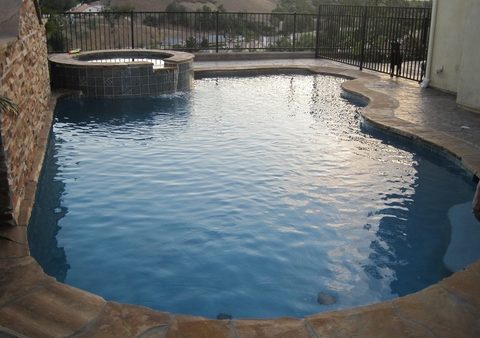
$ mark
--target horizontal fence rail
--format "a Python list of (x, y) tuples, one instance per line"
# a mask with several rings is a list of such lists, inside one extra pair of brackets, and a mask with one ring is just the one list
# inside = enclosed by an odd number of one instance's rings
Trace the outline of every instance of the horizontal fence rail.
[(317, 28), (316, 56), (329, 59), (363, 68), (381, 72), (404, 78), (421, 81), (424, 76), (426, 65), (431, 14), (431, 8), (406, 7), (408, 8), (392, 7), (350, 6), (323, 5), (319, 7)]
[(431, 14), (431, 9), (412, 7), (404, 8), (388, 7), (327, 5), (320, 5), (317, 14), (293, 13), (193, 12), (124, 12), (68, 13), (46, 15), (47, 25), (48, 46), (50, 52), (64, 52), (76, 49), (87, 51), (93, 50), (143, 48), (152, 49), (169, 49), (193, 52), (217, 52), (247, 51), (254, 52), (279, 51), (315, 51), (316, 56), (364, 68), (414, 80), (421, 81), (425, 72)]

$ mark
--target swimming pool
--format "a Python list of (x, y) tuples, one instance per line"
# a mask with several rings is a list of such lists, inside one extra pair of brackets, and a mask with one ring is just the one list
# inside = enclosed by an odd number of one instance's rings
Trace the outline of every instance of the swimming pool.
[[(295, 75), (205, 79), (197, 82), (193, 92), (149, 100), (64, 100), (58, 103), (55, 122), (29, 231), (32, 254), (48, 273), (60, 280), (117, 301), (140, 304), (162, 310), (214, 317), (222, 313), (238, 317), (304, 316), (313, 313), (377, 302), (416, 291), (450, 274), (443, 264), (443, 256), (449, 244), (450, 224), (447, 213), (453, 206), (472, 200), (473, 188), (466, 174), (445, 158), (420, 148), (403, 146), (393, 139), (378, 138), (361, 125), (357, 107), (341, 96), (340, 84), (343, 80), (331, 77)], [(332, 305), (317, 304), (319, 292), (336, 298)]]

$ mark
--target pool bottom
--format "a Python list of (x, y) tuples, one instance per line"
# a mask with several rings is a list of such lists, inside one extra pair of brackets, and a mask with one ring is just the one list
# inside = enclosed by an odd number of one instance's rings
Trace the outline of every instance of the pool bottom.
[[(144, 135), (152, 135), (152, 131), (155, 130), (169, 131), (162, 134), (161, 140), (163, 145), (166, 144), (162, 141), (167, 141), (171, 139), (178, 141), (182, 141), (177, 138), (180, 134), (177, 132), (181, 131), (185, 131), (184, 126), (191, 126), (197, 123), (202, 123), (202, 115), (195, 111), (192, 111), (189, 115), (182, 107), (186, 100), (188, 107), (188, 103), (192, 101), (188, 96), (185, 98), (176, 98), (167, 102), (160, 103), (152, 101), (148, 104), (141, 105), (137, 101), (129, 103), (123, 101), (121, 104), (124, 110), (129, 110), (130, 108), (134, 108), (139, 111), (133, 117), (128, 117), (122, 114), (118, 115), (106, 113), (102, 114), (100, 118), (92, 115), (88, 116), (86, 120), (78, 119), (78, 115), (79, 111), (75, 111), (76, 109), (71, 109), (72, 107), (68, 108), (76, 115), (72, 116), (68, 116), (68, 119), (62, 120), (62, 124), (76, 124), (80, 123), (81, 131), (88, 133), (86, 135), (91, 132), (90, 128), (89, 123), (99, 124), (103, 128), (107, 128), (111, 134), (112, 130), (114, 132), (113, 136), (118, 137), (118, 141), (113, 142), (125, 142), (129, 140), (133, 141), (136, 146), (137, 144), (136, 151), (141, 151), (144, 147), (149, 148), (155, 144), (155, 138), (152, 139), (139, 136)], [(364, 215), (365, 220), (358, 224), (358, 229), (355, 227), (351, 229), (345, 229), (345, 233), (341, 236), (349, 236), (354, 235), (355, 237), (357, 233), (362, 237), (367, 237), (368, 241), (365, 243), (367, 244), (366, 248), (374, 249), (373, 250), (374, 257), (367, 260), (375, 260), (375, 255), (380, 255), (379, 260), (384, 265), (389, 269), (393, 269), (397, 273), (402, 272), (402, 266), (405, 262), (401, 261), (400, 257), (390, 263), (389, 258), (389, 253), (384, 253), (382, 248), (385, 244), (388, 245), (392, 245), (394, 244), (389, 242), (392, 235), (388, 230), (392, 227), (392, 223), (388, 220), (394, 215), (389, 214), (389, 210), (380, 209), (381, 213), (380, 214), (373, 212), (369, 215)], [(327, 289), (323, 287), (317, 287), (313, 288), (310, 288), (301, 299), (306, 299), (306, 304), (312, 304), (311, 308), (308, 312), (302, 313), (298, 310), (293, 312), (286, 312), (281, 313), (277, 312), (270, 315), (266, 315), (258, 312), (255, 313), (255, 309), (245, 310), (244, 312), (234, 311), (237, 307), (238, 303), (231, 302), (225, 303), (224, 307), (216, 305), (209, 310), (208, 315), (209, 316), (214, 318), (220, 313), (232, 314), (235, 318), (242, 317), (250, 316), (259, 317), (267, 317), (281, 315), (286, 315), (303, 316), (303, 315), (320, 311), (323, 309), (328, 310), (329, 306), (322, 306), (317, 303), (318, 294), (326, 289), (330, 294), (334, 294), (337, 300), (342, 300), (342, 296), (339, 295), (339, 293), (333, 292), (331, 287)], [(210, 276), (215, 276), (216, 273), (208, 269), (205, 269), (205, 265), (201, 264), (209, 261), (205, 259), (200, 260), (193, 262), (194, 266), (191, 266), (195, 269), (188, 274), (187, 273), (185, 281), (192, 276), (198, 275), (202, 275), (205, 280), (205, 285), (204, 289), (200, 289), (200, 292), (204, 292), (201, 290), (212, 290), (216, 292), (216, 295), (210, 294), (208, 298), (211, 299), (215, 299), (220, 296), (224, 294), (228, 294), (230, 292), (235, 292), (237, 288), (233, 288), (232, 285), (228, 285), (228, 284), (224, 286), (223, 292), (218, 290), (218, 287), (224, 278), (221, 275), (217, 283), (215, 283), (216, 279), (214, 279)], [(321, 126), (323, 123), (338, 126), (342, 124), (342, 118), (332, 121), (325, 121), (321, 119), (325, 116), (320, 115), (322, 114), (317, 114), (316, 119), (311, 119), (312, 116), (309, 112), (306, 116), (301, 112), (299, 124), (295, 126), (304, 125), (308, 125), (312, 127), (316, 123), (320, 123)], [(349, 139), (353, 137), (354, 139), (359, 136), (352, 133), (352, 127), (356, 126), (359, 121), (355, 122), (355, 117), (353, 121), (349, 121), (347, 126), (341, 129), (342, 134), (338, 140), (337, 138), (335, 143), (327, 148), (332, 147), (332, 149), (339, 147), (344, 146), (345, 139)], [(210, 242), (214, 245), (218, 244), (213, 236), (217, 236), (216, 231), (203, 233), (198, 231), (197, 228), (197, 232), (200, 236), (194, 236), (194, 238), (190, 239), (183, 233), (177, 235), (179, 240), (185, 239), (190, 245), (194, 245), (196, 242), (188, 242), (187, 239), (195, 241), (195, 237), (197, 237), (197, 241), (202, 240), (206, 242)], [(306, 238), (308, 239), (311, 235), (306, 236), (300, 236), (301, 240), (295, 239), (295, 235), (293, 238), (293, 243), (291, 243), (291, 240), (287, 240), (288, 236), (284, 239), (282, 236), (281, 245), (286, 246), (288, 250), (294, 251), (301, 247), (299, 243), (306, 243)], [(375, 276), (381, 276), (381, 278), (390, 278), (387, 273), (382, 275), (382, 269), (374, 266), (367, 265), (363, 265), (361, 268), (362, 273), (366, 275), (374, 276), (373, 281), (375, 283)], [(290, 88), (290, 92), (298, 93), (304, 98), (300, 89), (304, 87), (301, 81), (295, 78), (287, 78), (290, 83), (284, 86), (279, 86), (282, 88)], [(240, 264), (234, 259), (240, 255), (233, 254), (227, 257), (227, 259), (222, 261), (223, 263), (217, 260), (218, 263), (212, 264), (215, 266), (222, 266), (226, 268), (227, 274), (232, 265), (237, 266)], [(139, 246), (146, 246), (144, 245), (150, 241), (148, 239), (143, 237), (138, 240), (135, 238), (135, 234), (130, 234), (127, 228), (121, 231), (127, 231), (125, 238), (133, 242)], [(298, 201), (294, 199), (288, 200), (285, 210), (292, 210), (298, 212), (304, 210), (309, 210), (304, 208), (302, 209), (301, 205), (297, 205)], [(315, 257), (319, 257), (314, 255), (313, 259), (309, 259), (309, 255), (304, 255), (304, 251), (299, 257), (299, 262), (305, 259), (307, 269), (316, 266), (315, 260), (318, 264), (318, 258), (316, 261)], [(116, 106), (111, 103), (113, 102), (107, 102), (103, 103), (94, 103), (94, 105), (88, 107), (92, 107), (91, 112), (95, 112), (99, 109), (104, 109), (101, 107), (113, 107), (122, 111), (118, 105)], [(142, 270), (144, 272), (134, 273), (130, 276), (128, 272), (122, 273), (123, 277), (118, 275), (119, 280), (134, 281), (143, 273), (149, 273)], [(232, 125), (236, 124), (230, 122), (227, 117), (222, 116), (226, 120), (225, 123), (227, 123), (224, 128), (220, 128), (217, 132), (221, 135), (228, 135), (231, 131), (236, 129), (230, 129)], [(173, 310), (169, 309), (167, 310), (174, 312), (186, 312), (196, 306), (203, 306), (199, 303), (208, 304), (208, 300), (200, 300), (193, 305), (191, 304), (183, 308), (178, 310), (174, 309)], [(145, 133), (131, 133), (132, 130), (128, 129), (137, 122), (141, 122), (143, 127), (147, 128), (145, 131), (149, 130), (151, 132)], [(267, 270), (271, 267), (273, 271), (287, 271), (292, 270), (283, 268), (279, 269), (275, 268), (275, 265), (267, 264), (266, 265), (264, 261), (258, 266), (257, 271)], [(285, 125), (277, 126), (279, 128), (276, 128), (278, 134), (284, 135), (286, 134), (281, 132), (291, 132), (297, 137), (294, 130), (290, 129), (290, 123), (286, 123)], [(68, 210), (62, 209), (61, 207), (55, 211), (56, 215), (55, 217), (61, 218), (63, 214), (70, 214), (74, 213), (70, 207)], [(141, 220), (131, 220), (124, 223), (129, 224), (139, 224), (140, 228), (136, 228), (137, 231), (142, 232), (142, 226), (144, 226), (144, 222)], [(285, 293), (281, 289), (279, 293), (275, 292), (269, 294), (273, 295), (273, 299), (282, 300), (285, 298)], [(182, 159), (175, 156), (176, 152), (171, 149), (165, 149), (170, 150), (163, 154), (170, 155), (171, 159), (172, 158), (177, 161), (182, 160)], [(333, 257), (342, 251), (341, 249), (342, 245), (338, 245), (336, 246), (332, 246), (332, 250)], [(209, 81), (204, 85), (207, 87), (214, 88), (218, 88), (218, 80), (213, 81)], [(103, 216), (108, 219), (113, 211), (109, 210), (113, 207), (109, 206), (110, 207), (99, 208), (105, 213), (109, 214)], [(170, 294), (179, 295), (181, 299), (186, 295), (181, 290), (175, 291), (175, 289), (170, 289)], [(155, 106), (156, 103), (160, 105), (163, 109), (157, 109), (155, 113), (149, 113), (149, 107)], [(209, 158), (202, 153), (202, 154), (196, 156), (188, 156), (188, 161), (199, 158)], [(160, 245), (160, 247), (167, 246), (167, 251), (170, 250), (172, 254), (176, 253), (175, 248), (168, 247), (166, 242), (165, 244)], [(348, 270), (337, 270), (341, 279), (346, 274), (344, 273), (348, 273)], [(214, 147), (210, 146), (206, 148), (212, 148), (217, 151), (223, 149), (221, 143), (219, 146), (218, 144)], [(275, 243), (274, 245), (264, 246), (263, 247), (270, 250), (275, 249), (279, 244)], [(306, 150), (310, 151), (306, 154), (309, 155), (315, 153), (318, 148), (314, 147)], [(264, 286), (259, 291), (264, 294), (268, 293), (268, 288), (264, 288), (269, 284), (263, 284)], [(253, 253), (258, 254), (254, 251), (259, 251), (254, 247), (247, 246), (247, 247), (243, 244), (245, 250), (254, 250)], [(273, 144), (271, 149), (274, 149), (280, 145), (282, 145), (282, 139), (277, 139), (275, 140), (281, 144)], [(392, 196), (388, 197), (387, 198), (385, 203), (392, 202), (396, 202), (393, 200), (397, 197)], [(268, 280), (274, 281), (284, 274), (279, 275), (274, 273), (272, 278)], [(279, 310), (283, 310), (282, 306), (277, 304), (273, 304), (272, 308)], [(217, 171), (207, 167), (207, 172), (208, 176)], [(260, 172), (263, 171), (259, 168), (255, 168), (255, 170), (246, 170), (250, 173)], [(368, 222), (368, 218), (380, 220), (382, 221), (380, 223)], [(167, 270), (172, 268), (163, 264), (158, 265), (156, 266), (161, 266), (161, 269)], [(219, 159), (218, 162), (223, 163), (229, 163), (228, 158)], [(290, 103), (295, 111), (297, 110), (298, 106), (294, 101)], [(283, 227), (287, 232), (295, 230), (295, 227)], [(131, 250), (126, 250), (128, 254), (124, 259), (130, 259), (130, 254), (134, 254)], [(108, 268), (105, 274), (115, 275), (115, 270), (110, 271)], [(135, 290), (145, 290), (145, 285), (142, 286), (132, 288)], [(318, 133), (320, 130), (320, 134), (314, 134), (317, 138), (321, 135), (323, 128), (319, 129), (315, 129)], [(290, 290), (294, 289), (297, 283), (293, 283), (292, 287), (288, 287), (283, 290)], [(256, 296), (252, 296), (247, 300), (247, 304), (251, 303), (251, 299), (260, 298)], [(84, 108), (89, 105), (91, 104), (87, 102), (83, 102), (80, 106)], [(232, 214), (234, 215), (228, 215), (231, 217), (242, 217), (242, 215), (237, 213)], [(109, 153), (108, 160), (115, 159), (114, 154)], [(181, 182), (188, 183), (188, 179), (183, 179), (175, 181), (179, 183)], [(165, 296), (160, 303), (164, 304), (169, 302), (165, 300), (169, 296)], [(145, 208), (141, 206), (136, 206), (134, 210), (139, 210), (141, 211)], [(111, 129), (109, 128), (114, 128), (117, 126), (124, 126), (127, 128), (120, 128), (120, 130)], [(136, 169), (140, 169), (137, 174), (141, 174), (143, 169), (144, 170), (146, 169), (142, 166)], [(108, 258), (108, 253), (104, 252), (103, 254), (95, 255), (97, 257), (101, 257), (107, 255)], [(362, 293), (352, 293), (353, 298), (358, 297)], [(295, 160), (300, 159), (304, 160), (303, 156), (299, 158), (293, 156), (289, 157)], [(225, 145), (223, 145), (224, 148), (229, 149), (230, 153), (232, 151), (232, 147)], [(88, 157), (92, 155), (87, 154), (86, 158), (87, 164), (92, 159)], [(215, 114), (209, 119), (218, 119), (219, 115)], [(222, 184), (226, 182), (222, 182), (221, 187), (222, 186), (227, 187), (232, 186), (232, 184)], [(250, 267), (255, 266), (255, 264), (251, 264), (247, 261), (245, 265)], [(265, 125), (265, 126), (269, 126), (272, 121), (271, 117)], [(75, 224), (84, 224), (88, 225), (89, 222), (75, 222)], [(248, 280), (255, 276), (247, 275), (244, 280)], [(296, 180), (304, 174), (295, 176), (295, 183), (300, 181)], [(315, 240), (315, 245), (322, 245), (321, 241)], [(405, 276), (408, 275), (409, 268), (403, 268), (405, 271)], [(228, 86), (228, 88), (235, 87), (236, 83), (234, 82)], [(418, 239), (419, 243), (426, 235), (421, 234), (420, 238)], [(303, 162), (303, 164), (307, 164), (308, 168), (311, 164), (313, 169), (314, 163), (307, 163)], [(222, 90), (218, 91), (222, 95), (229, 94)], [(201, 100), (201, 97), (195, 96), (192, 100)], [(172, 226), (177, 227), (181, 224), (179, 223), (172, 223)], [(243, 233), (241, 237), (248, 237), (248, 232)], [(89, 137), (93, 137), (93, 141), (98, 140), (95, 135), (91, 135)], [(408, 253), (407, 247), (406, 249), (407, 251), (402, 253), (406, 258)], [(110, 251), (113, 249), (110, 247), (108, 248), (103, 248), (103, 250)], [(365, 189), (359, 196), (365, 197)], [(376, 240), (373, 241), (371, 240), (378, 236), (379, 236), (380, 241)], [(252, 155), (258, 155), (254, 153), (252, 154), (252, 150), (255, 150), (255, 148), (249, 148)], [(403, 247), (399, 244), (397, 247), (399, 253), (402, 250), (398, 249)], [(247, 158), (250, 161), (257, 157), (257, 156)], [(168, 205), (167, 201), (162, 200), (162, 204)], [(249, 196), (253, 195), (257, 196), (261, 196), (261, 194), (248, 194)], [(149, 199), (148, 195), (144, 196), (141, 196), (144, 199)], [(200, 313), (196, 312), (193, 314), (199, 314), (206, 315), (205, 312)], [(245, 121), (242, 125), (241, 121), (237, 121), (242, 128)], [(258, 224), (253, 223), (253, 228), (258, 227)], [(220, 251), (228, 253), (228, 249), (224, 249)], [(84, 271), (79, 273), (82, 275), (84, 275), (88, 272)], [(168, 189), (160, 189), (165, 192), (169, 193)], [(217, 207), (217, 208), (213, 210), (220, 211), (223, 209)], [(159, 250), (158, 248), (154, 249), (153, 246), (151, 252), (155, 252), (155, 250)], [(424, 170), (429, 172), (428, 164)], [(401, 224), (400, 230), (404, 228), (405, 224)], [(176, 245), (180, 242), (175, 241), (171, 243)], [(388, 151), (391, 147), (386, 145), (385, 147)], [(337, 220), (337, 226), (343, 223)], [(195, 257), (194, 253), (187, 256), (190, 257)], [(311, 88), (314, 83), (310, 83), (308, 88)], [(233, 152), (235, 153), (239, 153), (234, 147)], [(266, 157), (259, 156), (258, 158), (266, 158), (268, 161), (268, 156)], [(394, 162), (399, 160), (394, 155)], [(66, 229), (66, 222), (61, 226)], [(257, 309), (263, 307), (260, 305), (255, 306)], [(166, 196), (167, 200), (173, 198), (170, 196)], [(229, 230), (236, 231), (235, 226)], [(118, 193), (112, 195), (121, 196), (119, 191)], [(71, 183), (73, 182), (70, 178), (67, 182), (67, 186), (69, 181)], [(144, 305), (153, 306), (149, 302)], [(317, 160), (316, 162), (321, 163), (319, 162), (325, 163), (325, 161), (321, 161)], [(179, 285), (176, 281), (172, 286)], [(277, 78), (274, 78), (277, 84), (279, 83)], [(111, 283), (104, 284), (107, 285), (111, 288)], [(121, 301), (133, 302), (127, 299)], [(288, 149), (288, 147), (279, 147), (283, 149)], [(395, 216), (402, 216), (401, 212)], [(281, 262), (283, 253), (279, 257)], [(163, 287), (166, 283), (159, 283)], [(108, 227), (104, 229), (102, 231), (103, 234)], [(311, 276), (311, 274), (303, 274), (306, 276)], [(379, 160), (378, 155), (374, 160)], [(264, 233), (261, 233), (259, 237), (261, 238)], [(277, 154), (273, 153), (281, 158), (280, 154)], [(265, 230), (273, 230), (272, 228), (268, 228)], [(412, 237), (418, 234), (412, 233)], [(347, 252), (347, 256), (352, 254), (349, 252)], [(261, 280), (260, 283), (256, 284), (262, 286)], [(340, 176), (340, 183), (342, 180), (342, 176)], [(317, 83), (317, 85), (319, 87), (323, 87)], [(351, 116), (356, 116), (352, 112)], [(67, 137), (69, 138), (75, 135), (71, 135)], [(137, 161), (134, 163), (143, 163), (138, 161)], [(239, 202), (244, 202), (241, 198)], [(261, 213), (265, 211), (265, 209), (262, 209)], [(339, 82), (335, 83), (338, 87)], [(371, 142), (373, 139), (366, 140)], [(73, 149), (70, 149), (69, 152), (71, 153)], [(140, 196), (135, 196), (135, 198), (139, 198)], [(226, 245), (227, 244), (232, 244), (227, 241)], [(234, 247), (233, 245), (229, 245), (229, 247)], [(196, 253), (200, 253), (205, 250), (203, 250)], [(398, 286), (396, 286), (400, 290), (402, 289)], [(338, 302), (337, 304), (333, 306), (339, 306)], [(325, 114), (324, 110), (320, 111)], [(267, 141), (267, 146), (271, 146), (268, 143)], [(250, 147), (249, 143), (245, 144)], [(361, 144), (361, 146), (365, 146), (365, 144)], [(114, 161), (114, 163), (118, 163), (118, 161)], [(286, 164), (282, 163), (282, 167)], [(189, 172), (187, 169), (187, 177)], [(195, 185), (199, 184), (195, 181)], [(348, 209), (344, 211), (348, 213)], [(101, 235), (97, 237), (97, 238), (101, 238)], [(123, 243), (120, 247), (124, 247)], [(103, 272), (104, 268), (100, 268)], [(228, 101), (225, 96), (225, 101)], [(158, 126), (157, 129), (153, 126)], [(197, 149), (199, 144), (196, 144)], [(224, 237), (222, 240), (225, 240), (225, 234)], [(205, 239), (201, 236), (206, 236)], [(160, 309), (165, 310), (165, 307)], [(206, 89), (204, 87), (199, 89)], [(169, 129), (165, 127), (170, 126)], [(259, 134), (264, 135), (261, 133), (254, 133)], [(262, 139), (263, 142), (267, 140)], [(188, 231), (192, 231), (195, 233), (192, 229)], [(374, 236), (370, 237), (372, 233)], [(105, 243), (104, 240), (100, 242)], [(117, 269), (117, 271), (123, 271), (118, 269)], [(289, 274), (285, 276), (290, 277)], [(68, 282), (68, 277), (66, 278), (67, 282)], [(188, 123), (183, 122), (186, 120)], [(343, 233), (339, 230), (340, 234)], [(261, 249), (262, 245), (258, 248)], [(289, 81), (293, 79), (293, 82)], [(159, 124), (156, 122), (162, 122)], [(129, 135), (128, 139), (126, 135)], [(312, 136), (311, 134), (306, 136)], [(321, 149), (325, 149), (323, 146)], [(405, 157), (405, 154), (401, 155)], [(361, 155), (360, 158), (364, 158)], [(193, 166), (196, 168), (199, 166)], [(203, 182), (203, 179), (199, 180)], [(353, 184), (350, 181), (349, 184)], [(313, 203), (311, 200), (309, 203)], [(392, 205), (388, 206), (392, 208)], [(254, 213), (254, 216), (258, 215)], [(78, 236), (75, 236), (78, 240)], [(188, 260), (184, 261), (188, 263)], [(423, 284), (426, 281), (422, 281)], [(276, 289), (270, 289), (274, 291)], [(122, 292), (119, 289), (120, 294)], [(240, 294), (246, 294), (244, 292)], [(158, 171), (159, 167), (156, 168)], [(89, 169), (90, 172), (94, 172), (92, 171)], [(245, 314), (250, 313), (251, 315)], [(248, 95), (246, 95), (247, 100)], [(350, 159), (351, 164), (352, 159)], [(321, 176), (323, 179), (325, 177)], [(293, 204), (293, 209), (291, 208)], [(32, 252), (34, 251), (32, 247)], [(68, 262), (67, 264), (71, 266)], [(395, 284), (393, 282), (393, 287)], [(330, 310), (332, 307), (330, 305)], [(146, 109), (144, 106), (147, 106)], [(218, 182), (221, 182), (219, 179)], [(298, 290), (298, 287), (295, 288)], [(285, 129), (281, 129), (281, 127)], [(321, 145), (325, 146), (325, 144)], [(74, 151), (72, 154), (76, 152)], [(307, 158), (310, 156), (306, 156)], [(125, 191), (129, 191), (128, 189)], [(261, 205), (262, 207), (265, 205)], [(305, 231), (304, 229), (301, 231)], [(226, 239), (228, 240), (228, 236)], [(358, 240), (362, 240), (361, 238)], [(373, 248), (371, 247), (373, 244)], [(99, 273), (103, 273), (101, 271)], [(257, 88), (258, 86), (254, 87)], [(302, 258), (307, 257), (304, 259)], [(242, 283), (238, 284), (241, 285)], [(278, 135), (275, 136), (278, 137)], [(381, 145), (381, 143), (378, 144)], [(82, 163), (82, 161), (79, 162)], [(128, 170), (125, 171), (128, 172)], [(287, 208), (290, 207), (290, 209)], [(179, 229), (182, 230), (182, 228)], [(168, 259), (165, 260), (168, 261)], [(392, 285), (389, 286), (392, 287)]]

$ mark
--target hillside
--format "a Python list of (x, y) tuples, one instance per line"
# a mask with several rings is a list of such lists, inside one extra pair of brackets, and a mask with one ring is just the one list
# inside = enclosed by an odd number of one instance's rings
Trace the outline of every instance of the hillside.
[(174, 1), (179, 4), (183, 5), (189, 9), (194, 10), (205, 5), (212, 7), (212, 8), (221, 5), (228, 11), (237, 11), (260, 12), (270, 12), (276, 5), (276, 0), (185, 0), (187, 1), (181, 0), (107, 0), (111, 6), (133, 5), (136, 11), (163, 11), (167, 5)]

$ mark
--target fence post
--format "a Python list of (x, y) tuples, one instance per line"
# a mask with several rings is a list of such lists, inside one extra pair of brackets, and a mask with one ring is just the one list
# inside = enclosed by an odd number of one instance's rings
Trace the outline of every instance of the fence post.
[(319, 5), (317, 15), (316, 30), (316, 34), (315, 53), (315, 58), (318, 58), (319, 56), (319, 44), (320, 26), (321, 9), (321, 5)]
[(368, 8), (368, 6), (364, 6), (364, 12), (362, 28), (362, 35), (361, 44), (362, 42), (361, 50), (360, 63), (360, 67), (359, 67), (361, 71), (363, 70), (364, 58), (365, 51), (365, 47), (367, 31)]
[(134, 23), (133, 25), (134, 17), (134, 12), (132, 11), (130, 12), (131, 28), (131, 45), (132, 49), (135, 49), (135, 45), (134, 32)]
[(216, 14), (216, 53), (220, 52), (219, 51), (219, 20), (219, 12), (217, 9)]
[(297, 18), (297, 14), (295, 11), (294, 15), (293, 30), (293, 42), (292, 40), (293, 47), (293, 51), (295, 51), (296, 45), (296, 32)]

